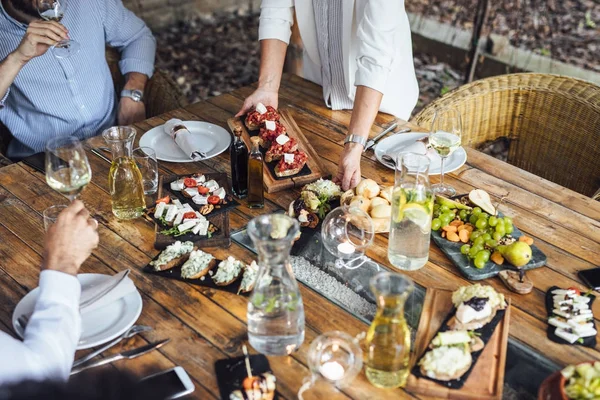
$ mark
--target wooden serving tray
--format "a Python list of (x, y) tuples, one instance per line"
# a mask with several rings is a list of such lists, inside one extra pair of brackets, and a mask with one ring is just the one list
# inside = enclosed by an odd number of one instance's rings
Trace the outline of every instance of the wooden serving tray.
[[(495, 330), (478, 359), (473, 369), (460, 390), (448, 388), (426, 378), (419, 378), (412, 374), (408, 378), (407, 387), (408, 391), (423, 395), (449, 399), (502, 399), (510, 314), (510, 300), (507, 299), (508, 305), (505, 311), (504, 317), (498, 324)], [(420, 320), (411, 364), (411, 369), (424, 353), (432, 340), (453, 308), (452, 300), (452, 292), (438, 289), (427, 289)]]
[[(281, 109), (278, 111), (281, 118), (280, 123), (286, 127), (288, 136), (297, 140), (299, 149), (305, 152), (308, 156), (308, 160), (306, 164), (310, 171), (308, 174), (291, 176), (284, 178), (280, 178), (274, 175), (265, 162), (263, 177), (265, 190), (269, 193), (274, 193), (293, 188), (299, 188), (307, 184), (315, 181), (327, 175), (326, 170), (322, 162), (320, 157), (306, 138), (292, 117), (290, 111), (286, 109)], [(242, 138), (250, 150), (251, 146), (250, 137), (258, 135), (258, 131), (249, 132), (245, 125), (243, 118), (228, 118), (228, 124), (232, 132), (239, 126), (242, 130)]]

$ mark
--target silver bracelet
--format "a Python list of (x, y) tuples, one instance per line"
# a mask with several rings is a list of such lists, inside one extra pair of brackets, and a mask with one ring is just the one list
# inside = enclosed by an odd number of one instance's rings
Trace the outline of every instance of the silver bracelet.
[(361, 145), (365, 147), (367, 140), (365, 137), (353, 134), (349, 134), (351, 135), (347, 135), (344, 141), (344, 145), (348, 143), (356, 143)]

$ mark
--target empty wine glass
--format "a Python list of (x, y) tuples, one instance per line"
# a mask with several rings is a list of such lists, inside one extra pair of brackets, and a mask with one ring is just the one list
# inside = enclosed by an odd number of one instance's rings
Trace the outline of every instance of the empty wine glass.
[[(67, 8), (68, 0), (37, 0), (37, 9), (40, 16), (43, 20), (60, 22), (62, 19)], [(63, 40), (52, 46), (52, 52), (56, 58), (67, 58), (79, 52), (80, 44), (73, 40)]]
[(75, 200), (85, 186), (91, 181), (92, 173), (90, 165), (84, 149), (81, 143), (76, 137), (69, 136), (50, 139), (46, 145), (46, 181), (50, 187), (68, 197), (70, 201)]
[(432, 186), (433, 193), (448, 197), (456, 195), (456, 190), (451, 186), (444, 183), (444, 164), (446, 159), (457, 149), (461, 146), (461, 141), (462, 125), (460, 112), (454, 108), (445, 108), (440, 110), (436, 111), (432, 123), (429, 138), (429, 143), (434, 150), (440, 155), (441, 159), (440, 183)]

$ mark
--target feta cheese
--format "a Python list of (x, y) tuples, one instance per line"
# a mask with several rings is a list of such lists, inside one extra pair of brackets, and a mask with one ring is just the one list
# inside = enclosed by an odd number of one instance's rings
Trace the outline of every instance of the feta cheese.
[(219, 184), (214, 180), (208, 180), (204, 185), (205, 187), (209, 189), (210, 192), (212, 192), (219, 188)]
[(180, 191), (184, 189), (184, 183), (183, 179), (178, 179), (180, 180), (176, 180), (170, 183), (170, 186), (171, 190), (178, 191)]
[(288, 164), (289, 164), (293, 163), (294, 159), (294, 154), (285, 153), (284, 156), (284, 162)]
[(198, 205), (204, 205), (208, 204), (207, 198), (208, 198), (207, 196), (203, 196), (199, 194), (195, 196), (192, 199), (193, 202)]
[(276, 138), (276, 142), (280, 145), (284, 145), (291, 139), (285, 134), (281, 134)]
[(197, 187), (191, 187), (193, 188), (188, 188), (184, 189), (185, 193), (191, 197), (193, 197), (199, 194), (198, 189)]
[(198, 224), (197, 220), (192, 220), (187, 222), (186, 222), (179, 225), (178, 228), (179, 232), (183, 232), (187, 230), (191, 229), (197, 225)]
[(217, 271), (213, 277), (213, 280), (218, 283), (228, 282), (238, 277), (241, 272), (243, 267), (243, 263), (230, 256), (228, 258), (220, 263)]
[(213, 192), (213, 195), (217, 196), (221, 199), (224, 199), (226, 195), (226, 192), (224, 188), (221, 187), (217, 189)]
[(164, 218), (166, 222), (172, 222), (176, 216), (178, 212), (179, 211), (177, 206), (174, 204), (172, 204), (167, 206), (167, 209), (166, 213), (165, 218)]
[(487, 301), (481, 311), (477, 311), (470, 306), (464, 304), (464, 303), (459, 306), (456, 312), (456, 318), (461, 322), (465, 324), (475, 320), (479, 320), (483, 319), (487, 317), (492, 314), (492, 309), (488, 301)]
[(154, 216), (157, 219), (159, 219), (163, 214), (166, 208), (167, 204), (163, 202), (161, 202), (157, 204), (155, 209)]
[(261, 115), (267, 112), (268, 111), (267, 108), (263, 104), (259, 102), (256, 106), (256, 111)]
[(267, 130), (274, 131), (276, 130), (276, 125), (275, 121), (265, 121), (265, 127)]
[(563, 339), (572, 344), (576, 342), (579, 338), (578, 334), (571, 333), (566, 330), (559, 328), (555, 329), (555, 334), (559, 337)]
[(167, 264), (176, 258), (177, 258), (192, 251), (194, 247), (194, 243), (189, 241), (185, 242), (177, 241), (168, 247), (162, 252), (160, 254), (157, 259), (150, 262), (149, 265), (154, 266), (155, 270), (159, 271), (163, 265)]
[(193, 228), (192, 233), (202, 236), (206, 236), (208, 232), (209, 225), (209, 221), (205, 219), (198, 222), (196, 226)]
[(183, 206), (180, 200), (178, 199), (173, 199), (173, 203), (177, 208), (178, 209), (183, 209)]
[(173, 226), (177, 226), (180, 225), (183, 219), (183, 216), (185, 212), (184, 210), (179, 210), (179, 211), (174, 221), (173, 222)]
[(205, 175), (201, 174), (197, 174), (193, 176), (193, 178), (198, 184), (203, 183), (207, 180), (206, 179)]
[(187, 203), (185, 203), (184, 205), (183, 203), (183, 208), (182, 210), (186, 212), (192, 212), (194, 211), (192, 207)]

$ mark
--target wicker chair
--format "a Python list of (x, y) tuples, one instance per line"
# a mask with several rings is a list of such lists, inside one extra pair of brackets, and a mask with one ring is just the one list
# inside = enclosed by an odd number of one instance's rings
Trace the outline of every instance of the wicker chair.
[[(146, 117), (150, 118), (187, 105), (187, 101), (174, 81), (161, 71), (157, 70), (147, 84), (144, 93), (146, 109)], [(107, 48), (106, 53), (107, 62), (111, 71), (116, 92), (120, 92), (125, 82), (124, 78), (121, 74), (118, 65), (120, 55), (115, 49)], [(10, 160), (4, 156), (12, 137), (8, 129), (0, 122), (0, 167), (11, 164)]]
[(446, 107), (457, 107), (463, 118), (463, 143), (474, 147), (504, 137), (509, 138), (508, 162), (518, 167), (590, 197), (600, 196), (600, 87), (585, 81), (556, 75), (524, 73), (498, 76), (477, 81), (455, 89), (431, 103), (413, 118), (413, 122), (424, 127), (430, 126), (435, 110)]

